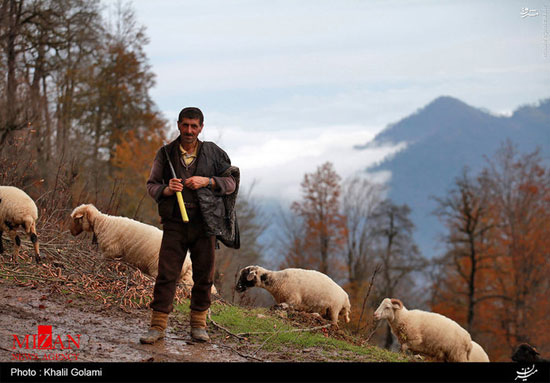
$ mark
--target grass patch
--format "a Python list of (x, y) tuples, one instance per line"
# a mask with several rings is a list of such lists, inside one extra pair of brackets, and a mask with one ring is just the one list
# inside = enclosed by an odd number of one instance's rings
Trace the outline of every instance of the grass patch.
[[(211, 307), (211, 319), (232, 333), (247, 338), (239, 342), (251, 354), (255, 354), (259, 350), (269, 354), (270, 360), (275, 355), (280, 355), (282, 360), (305, 361), (395, 362), (405, 362), (409, 359), (402, 354), (388, 351), (372, 345), (360, 345), (330, 336), (328, 331), (321, 329), (311, 329), (321, 326), (313, 324), (296, 323), (288, 319), (278, 316), (276, 312), (266, 308), (246, 308), (214, 302)], [(189, 305), (188, 300), (175, 307), (176, 311), (185, 317), (189, 316)], [(236, 337), (228, 336), (225, 332), (221, 335), (227, 341), (237, 341)], [(210, 323), (209, 332), (213, 332), (214, 326)]]

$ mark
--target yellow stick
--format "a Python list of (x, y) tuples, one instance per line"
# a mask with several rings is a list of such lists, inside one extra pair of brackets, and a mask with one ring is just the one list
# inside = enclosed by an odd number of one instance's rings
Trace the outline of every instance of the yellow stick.
[(185, 223), (189, 222), (189, 220), (181, 192), (176, 192), (177, 199), (179, 206), (182, 218)]
[[(181, 192), (176, 192), (177, 199), (179, 206), (183, 222), (188, 224), (189, 220), (186, 210), (182, 194)], [(166, 155), (167, 160), (171, 170), (172, 176), (173, 178), (177, 178), (177, 176), (174, 168), (170, 160), (170, 158), (167, 150), (165, 145), (163, 148)]]

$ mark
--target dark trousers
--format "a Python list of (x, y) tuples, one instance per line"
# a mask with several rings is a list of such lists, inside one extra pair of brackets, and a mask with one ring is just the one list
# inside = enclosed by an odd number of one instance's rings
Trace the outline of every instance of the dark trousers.
[(188, 250), (190, 251), (194, 284), (191, 291), (191, 300), (190, 309), (198, 311), (206, 311), (211, 305), (211, 288), (213, 283), (215, 258), (215, 236), (206, 236), (204, 228), (204, 223), (199, 214), (193, 214), (189, 211), (190, 223), (176, 222), (163, 222), (163, 235), (159, 257), (158, 273), (154, 287), (153, 300), (150, 306), (153, 310), (168, 313), (172, 311), (177, 282)]

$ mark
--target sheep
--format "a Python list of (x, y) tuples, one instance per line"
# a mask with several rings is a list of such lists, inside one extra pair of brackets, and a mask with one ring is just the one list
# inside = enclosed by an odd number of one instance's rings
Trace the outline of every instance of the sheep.
[[(158, 272), (158, 259), (163, 234), (160, 229), (125, 217), (113, 216), (102, 213), (92, 204), (83, 204), (74, 209), (71, 214), (70, 232), (73, 236), (77, 236), (83, 231), (92, 232), (99, 245), (100, 249), (105, 257), (111, 259), (119, 258), (126, 262), (135, 266), (144, 273), (156, 279)], [(180, 280), (189, 290), (193, 284), (192, 275), (192, 265), (188, 251), (181, 271)], [(212, 293), (217, 294), (216, 287), (212, 286)]]
[(276, 271), (271, 271), (259, 266), (247, 266), (239, 271), (236, 290), (241, 293), (252, 287), (260, 287), (265, 289), (273, 295), (277, 304), (287, 304), (294, 309), (301, 311), (318, 313), (323, 317), (330, 320), (333, 324), (337, 326), (339, 315), (342, 315), (346, 323), (350, 322), (349, 315), (351, 307), (348, 295), (342, 288), (326, 275), (317, 271), (293, 268)]
[[(467, 362), (490, 362), (489, 357), (480, 345), (472, 340), (472, 349)], [(444, 360), (439, 360), (435, 358), (422, 356), (420, 355), (415, 355), (416, 359), (429, 361), (436, 362), (441, 362)]]
[(38, 217), (38, 210), (34, 202), (24, 191), (12, 186), (0, 186), (0, 254), (4, 251), (2, 240), (3, 231), (7, 231), (15, 247), (15, 253), (11, 260), (15, 260), (15, 256), (19, 256), (19, 252), (21, 245), (21, 241), (15, 229), (20, 225), (24, 226), (26, 233), (29, 234), (30, 239), (33, 244), (35, 253), (35, 259), (38, 264), (41, 261), (37, 234), (36, 229), (36, 224)]
[(385, 318), (388, 322), (392, 332), (398, 339), (403, 352), (409, 349), (414, 352), (442, 361), (453, 362), (467, 362), (473, 347), (470, 334), (454, 321), (440, 314), (418, 310), (407, 310), (399, 299), (385, 298), (374, 313), (374, 319), (378, 321)]
[(536, 348), (526, 343), (521, 343), (516, 349), (511, 357), (512, 360), (519, 363), (533, 363), (544, 362), (548, 363), (550, 360), (546, 359), (540, 357), (540, 355), (536, 349)]
[(468, 362), (490, 362), (489, 358), (487, 354), (480, 345), (472, 340), (472, 349), (470, 354), (468, 358)]

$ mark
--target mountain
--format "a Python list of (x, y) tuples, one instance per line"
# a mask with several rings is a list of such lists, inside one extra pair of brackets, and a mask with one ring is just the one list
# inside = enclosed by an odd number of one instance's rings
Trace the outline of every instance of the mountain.
[(521, 106), (509, 117), (494, 115), (482, 109), (473, 107), (455, 98), (444, 96), (436, 99), (422, 109), (394, 124), (391, 124), (363, 147), (356, 147), (356, 151), (386, 143), (407, 143), (406, 147), (395, 155), (374, 166), (367, 169), (368, 172), (391, 171), (392, 175), (389, 185), (389, 197), (395, 202), (400, 204), (407, 203), (412, 209), (411, 217), (416, 226), (415, 239), (424, 255), (432, 257), (442, 249), (437, 235), (443, 232), (440, 222), (432, 213), (436, 206), (432, 196), (442, 197), (450, 190), (456, 177), (459, 176), (465, 166), (469, 167), (472, 174), (477, 174), (486, 164), (485, 158), (492, 156), (505, 140), (510, 139), (522, 153), (540, 148), (542, 157), (546, 159), (550, 158), (550, 98), (535, 105)]

